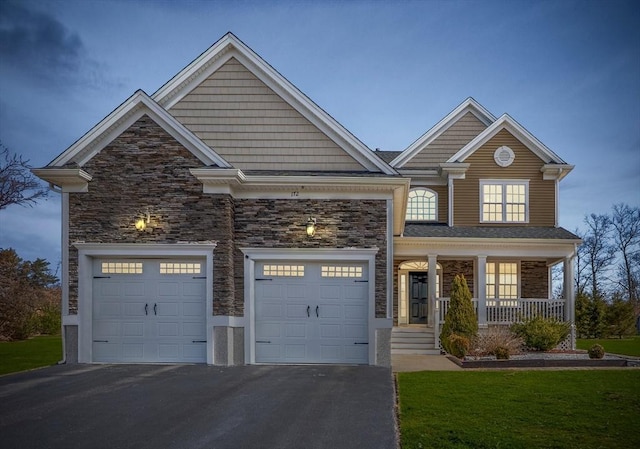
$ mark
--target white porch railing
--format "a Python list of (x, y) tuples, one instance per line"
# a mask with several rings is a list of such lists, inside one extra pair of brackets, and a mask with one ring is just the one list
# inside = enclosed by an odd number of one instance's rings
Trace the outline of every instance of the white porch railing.
[[(541, 299), (501, 299), (487, 298), (484, 305), (486, 314), (479, 313), (479, 307), (480, 301), (475, 298), (472, 299), (476, 316), (486, 316), (486, 323), (478, 323), (480, 324), (503, 325), (509, 325), (515, 322), (522, 321), (537, 316), (564, 321), (565, 317), (565, 300)], [(436, 327), (444, 321), (449, 305), (449, 298), (438, 298), (436, 301), (436, 311), (435, 315)]]

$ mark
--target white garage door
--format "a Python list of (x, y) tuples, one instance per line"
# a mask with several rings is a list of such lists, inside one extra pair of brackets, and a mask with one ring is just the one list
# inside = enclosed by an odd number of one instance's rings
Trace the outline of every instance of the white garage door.
[(94, 263), (92, 336), (93, 362), (124, 362), (129, 363), (148, 362), (206, 363), (206, 281), (203, 261), (167, 260), (144, 260), (99, 260)]
[(366, 264), (284, 262), (257, 264), (255, 308), (256, 363), (336, 363), (365, 364), (369, 363), (368, 352), (368, 285)]

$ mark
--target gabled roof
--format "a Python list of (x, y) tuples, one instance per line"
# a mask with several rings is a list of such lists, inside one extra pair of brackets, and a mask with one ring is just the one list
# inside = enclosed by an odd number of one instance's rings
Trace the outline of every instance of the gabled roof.
[(231, 167), (228, 163), (173, 117), (142, 90), (138, 90), (123, 103), (60, 155), (47, 165), (47, 167), (61, 167), (73, 162), (81, 167), (141, 117), (146, 114), (187, 149), (192, 152), (205, 166), (215, 165), (226, 168)]
[(462, 117), (470, 112), (474, 115), (484, 124), (488, 126), (495, 120), (494, 116), (474, 99), (469, 97), (435, 125), (403, 151), (394, 159), (390, 163), (391, 166), (397, 168), (401, 167), (426, 147)]
[(460, 162), (464, 162), (468, 157), (502, 130), (507, 130), (526, 146), (543, 161), (547, 164), (560, 164), (567, 165), (567, 163), (551, 150), (544, 145), (527, 130), (510, 116), (505, 113), (448, 160), (447, 163)]
[(231, 58), (235, 58), (271, 89), (343, 149), (349, 155), (370, 171), (378, 171), (388, 174), (397, 174), (395, 170), (379, 158), (375, 156), (371, 150), (298, 89), (232, 33), (227, 33), (218, 41), (153, 94), (152, 98), (165, 109), (169, 110), (177, 103)]

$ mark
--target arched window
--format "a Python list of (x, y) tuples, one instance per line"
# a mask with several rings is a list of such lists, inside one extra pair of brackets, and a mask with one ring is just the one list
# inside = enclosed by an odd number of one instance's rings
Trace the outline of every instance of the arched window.
[(406, 221), (437, 221), (437, 193), (429, 189), (423, 188), (415, 188), (410, 190), (406, 215)]

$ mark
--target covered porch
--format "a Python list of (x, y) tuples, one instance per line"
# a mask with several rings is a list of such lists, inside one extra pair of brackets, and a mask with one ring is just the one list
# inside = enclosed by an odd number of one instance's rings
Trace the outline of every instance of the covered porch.
[[(437, 350), (439, 346), (439, 332), (449, 306), (449, 292), (453, 278), (459, 274), (464, 275), (471, 293), (480, 329), (498, 325), (507, 326), (537, 315), (572, 323), (572, 332), (566, 346), (575, 347), (575, 333), (573, 329), (575, 304), (574, 279), (574, 260), (577, 242), (571, 233), (558, 228), (557, 237), (567, 234), (565, 239), (555, 238), (437, 238), (397, 237), (394, 247), (394, 328), (392, 336), (392, 353), (408, 353), (412, 350)], [(562, 276), (554, 280), (551, 270), (557, 266), (561, 269)]]

